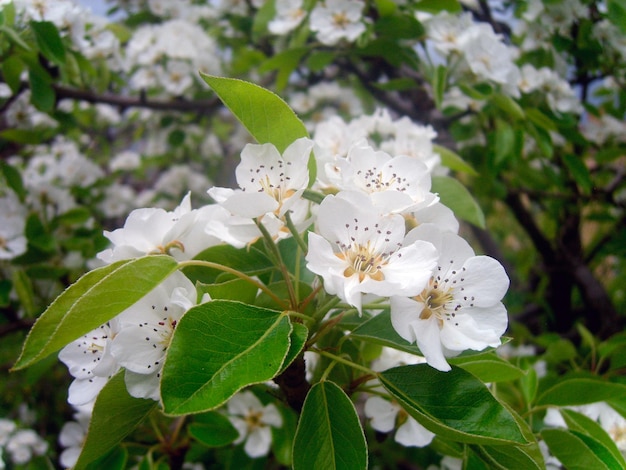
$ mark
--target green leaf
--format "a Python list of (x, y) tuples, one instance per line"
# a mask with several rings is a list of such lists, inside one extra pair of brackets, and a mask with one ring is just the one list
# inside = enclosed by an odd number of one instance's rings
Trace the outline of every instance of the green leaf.
[(25, 42), (13, 28), (8, 27), (4, 25), (0, 25), (0, 31), (8, 36), (10, 40), (23, 49), (27, 51), (31, 50), (30, 46)]
[(607, 18), (620, 29), (622, 33), (626, 34), (626, 0), (609, 0), (607, 7), (608, 11)]
[(420, 11), (424, 11), (429, 13), (436, 14), (443, 11), (447, 11), (453, 13), (460, 13), (462, 10), (459, 0), (421, 0), (415, 4), (415, 9)]
[(363, 323), (350, 333), (351, 337), (377, 344), (378, 344), (421, 356), (421, 352), (417, 346), (410, 343), (398, 335), (392, 325), (389, 311), (385, 311), (375, 316), (374, 316)]
[(15, 168), (4, 161), (0, 161), (0, 171), (5, 180), (7, 184), (16, 194), (21, 201), (23, 201), (27, 194), (23, 184), (21, 173)]
[(441, 161), (443, 165), (451, 170), (456, 171), (467, 173), (473, 176), (478, 176), (478, 172), (469, 164), (462, 159), (458, 154), (445, 147), (435, 144), (433, 146), (433, 151), (441, 156)]
[(282, 368), (280, 372), (281, 373), (289, 366), (302, 351), (308, 338), (308, 329), (303, 324), (297, 323), (292, 323), (292, 331), (290, 337), (290, 347), (284, 360)]
[(196, 286), (199, 292), (204, 293), (208, 293), (213, 300), (218, 299), (222, 299), (237, 300), (246, 303), (253, 303), (256, 297), (258, 287), (242, 279), (232, 279), (224, 282), (209, 284), (197, 283)]
[(525, 115), (524, 111), (517, 102), (510, 97), (506, 95), (500, 94), (494, 94), (491, 99), (494, 104), (503, 111), (508, 115), (506, 116), (516, 120), (524, 120), (526, 116)]
[(306, 63), (307, 67), (313, 72), (319, 72), (323, 70), (331, 64), (335, 58), (336, 54), (331, 51), (313, 51), (309, 56)]
[(458, 180), (445, 176), (433, 176), (432, 181), (432, 191), (439, 194), (441, 202), (452, 210), (456, 216), (481, 228), (485, 228), (485, 218), (481, 208), (469, 192)]
[(24, 344), (21, 354), (13, 368), (17, 370), (29, 366), (62, 348), (67, 344), (103, 324), (135, 303), (176, 270), (178, 264), (172, 257), (160, 255), (121, 261), (92, 271), (86, 274), (56, 298), (34, 324)]
[(393, 15), (381, 16), (375, 24), (375, 31), (381, 36), (388, 36), (394, 39), (420, 39), (425, 33), (424, 28), (420, 22), (411, 15), (399, 14), (397, 15)]
[(569, 470), (607, 469), (614, 470), (624, 469), (612, 456), (604, 446), (594, 439), (579, 433), (560, 429), (546, 429), (541, 432), (542, 437), (548, 446), (552, 455), (559, 459), (562, 464)]
[(527, 442), (515, 418), (489, 391), (484, 384), (469, 373), (455, 366), (448, 372), (441, 372), (425, 364), (391, 368), (379, 374), (380, 381), (407, 412), (428, 429), (444, 438), (469, 443), (492, 445), (505, 444), (526, 444)]
[(279, 70), (276, 79), (276, 88), (279, 92), (286, 87), (293, 72), (298, 66), (303, 56), (309, 51), (309, 47), (301, 47), (299, 48), (289, 49), (280, 53), (276, 54), (268, 59), (260, 65), (259, 70), (260, 73), (266, 73), (273, 70)]
[(475, 453), (487, 464), (489, 469), (498, 469), (502, 470), (519, 469), (529, 470), (534, 469), (541, 470), (546, 467), (540, 453), (534, 456), (530, 453), (522, 446), (472, 446)]
[(47, 21), (31, 21), (30, 25), (34, 33), (37, 44), (42, 54), (50, 61), (58, 65), (63, 65), (65, 62), (65, 48), (58, 30), (54, 23)]
[(259, 143), (272, 143), (282, 153), (289, 144), (301, 137), (308, 137), (308, 133), (303, 123), (285, 101), (275, 94), (255, 84), (236, 79), (213, 76), (201, 73), (201, 77), (216, 93), (224, 103)]
[(616, 397), (622, 396), (626, 396), (626, 385), (608, 382), (600, 380), (581, 378), (574, 378), (572, 379), (562, 379), (555, 385), (544, 391), (539, 397), (537, 401), (537, 405), (542, 406), (546, 405), (567, 406), (580, 405), (609, 400)]
[(51, 112), (54, 108), (56, 100), (56, 95), (54, 90), (51, 85), (51, 80), (48, 74), (44, 70), (37, 67), (29, 69), (29, 79), (31, 91), (31, 102), (37, 109), (43, 112)]
[(572, 410), (566, 409), (560, 409), (559, 411), (571, 431), (575, 431), (586, 435), (594, 439), (603, 445), (621, 465), (621, 468), (626, 468), (626, 460), (611, 437), (607, 433), (597, 422), (582, 414)]
[(447, 85), (447, 75), (448, 69), (443, 65), (438, 65), (435, 70), (433, 74), (432, 82), (432, 86), (434, 94), (434, 97), (437, 109), (441, 109), (442, 104), (444, 95)]
[(342, 389), (332, 382), (325, 381), (317, 383), (313, 386), (306, 397), (294, 439), (293, 462), (293, 470), (312, 470), (351, 469), (358, 470), (367, 468), (367, 446), (361, 425), (354, 406)]
[(377, 10), (380, 16), (382, 17), (391, 15), (397, 11), (397, 5), (391, 0), (375, 0)]
[(157, 402), (147, 399), (134, 398), (128, 394), (124, 380), (124, 372), (120, 371), (108, 382), (98, 395), (94, 407), (93, 412), (85, 442), (75, 468), (77, 470), (85, 468), (87, 464), (105, 455), (121, 442), (128, 434), (132, 432), (151, 411), (156, 408)]
[(533, 123), (539, 127), (547, 131), (557, 131), (556, 123), (537, 108), (526, 108), (525, 110), (527, 118)]
[(471, 373), (483, 382), (495, 382), (516, 380), (524, 376), (524, 371), (496, 355), (494, 351), (484, 354), (479, 354), (454, 358), (449, 359), (449, 363), (454, 364)]
[(120, 446), (115, 447), (109, 452), (103, 456), (91, 462), (85, 466), (85, 470), (98, 470), (102, 469), (113, 470), (123, 470), (126, 468), (126, 464), (128, 460), (128, 453), (127, 449)]
[(578, 156), (570, 154), (563, 155), (563, 162), (584, 194), (591, 194), (593, 187), (593, 182), (589, 171), (583, 160)]
[(495, 138), (493, 142), (494, 162), (495, 166), (497, 167), (511, 157), (513, 153), (515, 145), (515, 133), (512, 127), (508, 123), (500, 119), (496, 120)]
[[(218, 245), (205, 250), (194, 257), (195, 260), (202, 260), (224, 265), (249, 275), (258, 275), (273, 269), (273, 264), (265, 254), (253, 247), (238, 249), (229, 245)], [(207, 284), (215, 283), (217, 278), (224, 272), (218, 269), (212, 269), (203, 267), (187, 266), (182, 271), (193, 281), (200, 281)]]
[(12, 285), (23, 309), (27, 316), (32, 318), (37, 312), (37, 309), (34, 300), (35, 296), (31, 280), (27, 275), (23, 269), (16, 269), (12, 275)]
[(280, 371), (290, 346), (291, 323), (284, 313), (227, 300), (216, 300), (199, 305), (189, 310), (178, 323), (172, 339), (162, 373), (161, 392), (165, 412), (172, 415), (180, 415), (211, 410), (223, 404), (233, 395), (245, 386), (270, 380)]
[(24, 69), (24, 64), (18, 56), (13, 55), (3, 59), (1, 67), (2, 69), (2, 75), (4, 80), (11, 89), (12, 93), (15, 94), (19, 91), (21, 84), (21, 75)]
[(216, 412), (210, 412), (198, 416), (195, 422), (190, 425), (188, 429), (190, 435), (199, 442), (208, 447), (219, 447), (227, 445), (231, 443), (239, 437), (239, 433), (233, 426), (227, 417), (220, 413)]

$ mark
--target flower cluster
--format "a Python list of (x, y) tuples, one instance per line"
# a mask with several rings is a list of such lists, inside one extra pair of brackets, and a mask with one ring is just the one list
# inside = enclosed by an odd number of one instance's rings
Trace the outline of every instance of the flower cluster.
[[(0, 468), (5, 468), (5, 459), (16, 465), (26, 465), (34, 457), (44, 455), (48, 449), (48, 443), (43, 439), (32, 429), (20, 428), (16, 422), (10, 419), (2, 418), (0, 421)], [(2, 454), (6, 452), (6, 457)]]

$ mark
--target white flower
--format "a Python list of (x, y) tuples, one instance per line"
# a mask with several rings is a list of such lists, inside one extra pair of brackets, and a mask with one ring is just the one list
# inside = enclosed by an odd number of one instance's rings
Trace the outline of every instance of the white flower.
[(244, 450), (251, 458), (255, 458), (267, 455), (271, 445), (272, 436), (271, 431), (271, 427), (281, 428), (283, 423), (282, 416), (274, 404), (263, 405), (259, 399), (250, 391), (244, 391), (236, 394), (227, 402), (228, 417), (232, 424), (239, 432), (239, 436), (235, 444), (241, 443), (245, 440)]
[(218, 243), (217, 239), (208, 235), (201, 229), (211, 217), (213, 212), (217, 210), (214, 206), (208, 206), (195, 210), (191, 209), (190, 194), (187, 194), (177, 208), (173, 211), (169, 212), (159, 208), (145, 208), (133, 210), (126, 220), (123, 228), (117, 229), (112, 232), (105, 231), (104, 235), (112, 242), (114, 246), (99, 253), (97, 257), (108, 264), (115, 261), (139, 257), (149, 254), (168, 253), (178, 260), (184, 260), (192, 258), (201, 251)]
[(12, 420), (4, 418), (0, 418), (0, 447), (5, 446), (9, 439), (10, 435), (14, 432), (17, 427), (16, 423)]
[(235, 191), (224, 188), (211, 188), (208, 193), (219, 203), (234, 214), (244, 217), (254, 218), (270, 213), (281, 216), (298, 204), (302, 193), (307, 186), (309, 181), (307, 165), (311, 151), (314, 143), (308, 138), (299, 138), (287, 147), (282, 156), (273, 144), (247, 144), (241, 154), (241, 162), (236, 169), (236, 177), (240, 190)]
[(70, 373), (75, 379), (69, 387), (68, 402), (73, 405), (84, 405), (94, 400), (100, 391), (108, 381), (119, 369), (119, 365), (111, 354), (110, 346), (112, 340), (119, 330), (119, 324), (115, 318), (106, 324), (102, 325), (65, 346), (59, 353), (59, 359), (67, 366)]
[(288, 211), (295, 226), (302, 231), (308, 224), (307, 218), (309, 203), (301, 197), (308, 184), (309, 178), (307, 165), (314, 142), (307, 138), (300, 138), (289, 145), (281, 155), (273, 144), (247, 144), (241, 154), (241, 162), (236, 169), (236, 177), (240, 189), (234, 190), (227, 188), (213, 187), (207, 192), (217, 203), (232, 214), (232, 218), (223, 220), (224, 226), (220, 228), (221, 234), (213, 228), (208, 227), (209, 232), (233, 244), (238, 242), (248, 243), (262, 235), (252, 220), (257, 217), (274, 238), (284, 238), (289, 232), (284, 228), (285, 216)]
[(190, 280), (180, 272), (176, 271), (144, 297), (116, 317), (121, 327), (111, 344), (111, 354), (122, 367), (126, 368), (125, 381), (130, 394), (134, 397), (159, 399), (159, 391), (160, 375), (168, 348), (176, 325), (185, 312), (197, 303), (197, 292)]
[(366, 194), (342, 192), (335, 196), (327, 196), (319, 207), (317, 223), (319, 233), (309, 233), (309, 251), (306, 257), (308, 269), (323, 277), (325, 291), (336, 295), (360, 311), (362, 294), (366, 293), (380, 296), (403, 295), (417, 295), (425, 286), (436, 263), (436, 251), (430, 243), (422, 241), (404, 243), (405, 225), (404, 218), (399, 215), (380, 215)]
[(338, 181), (340, 190), (359, 191), (370, 195), (372, 202), (383, 213), (396, 213), (412, 211), (422, 206), (428, 206), (438, 201), (437, 195), (430, 193), (431, 179), (426, 165), (414, 158), (407, 156), (399, 156), (393, 157), (382, 151), (376, 151), (363, 140), (350, 148), (346, 159), (337, 159), (336, 164), (342, 181)]
[(410, 342), (416, 342), (429, 364), (435, 368), (444, 371), (451, 370), (445, 358), (454, 356), (467, 349), (482, 350), (488, 346), (495, 347), (500, 346), (500, 338), (507, 326), (507, 312), (501, 301), (508, 288), (509, 280), (502, 266), (495, 259), (485, 256), (476, 256), (465, 240), (452, 232), (442, 232), (434, 225), (424, 224), (409, 232), (407, 239), (427, 240), (435, 245), (439, 254), (439, 260), (426, 287), (420, 294), (409, 297), (391, 297), (391, 318), (393, 326), (400, 336)]
[(430, 443), (435, 435), (424, 427), (408, 414), (395, 402), (390, 401), (378, 396), (372, 396), (367, 399), (364, 408), (365, 416), (371, 419), (370, 423), (372, 428), (380, 432), (391, 432), (396, 426), (397, 420), (399, 425), (394, 438), (399, 443), (404, 446), (424, 447)]
[(44, 455), (48, 448), (48, 443), (44, 440), (32, 429), (20, 429), (11, 435), (5, 447), (10, 455), (13, 462), (18, 465), (23, 465), (29, 462), (33, 456)]
[(66, 422), (63, 426), (59, 435), (59, 444), (64, 448), (59, 457), (60, 464), (65, 468), (69, 468), (74, 467), (81, 452), (88, 429), (92, 414), (93, 404), (90, 406), (77, 407), (77, 411), (74, 415), (74, 421)]
[(111, 172), (120, 171), (127, 171), (136, 169), (140, 167), (141, 163), (141, 155), (136, 152), (130, 150), (126, 150), (119, 153), (114, 157), (113, 157), (109, 163), (109, 168)]
[(318, 4), (313, 10), (310, 17), (310, 26), (311, 30), (317, 33), (317, 37), (324, 45), (334, 45), (344, 38), (351, 42), (358, 38), (365, 30), (365, 26), (362, 20), (362, 16), (363, 2), (358, 0), (327, 0), (326, 2)]
[(276, 15), (274, 19), (268, 23), (268, 30), (274, 34), (281, 35), (285, 34), (296, 28), (306, 16), (306, 11), (302, 8), (303, 4), (303, 0), (276, 0), (275, 9), (276, 7)]
[(0, 220), (2, 220), (2, 224), (0, 224), (0, 260), (7, 260), (18, 256), (26, 252), (27, 246), (27, 240), (24, 234), (27, 213), (25, 208), (19, 201), (13, 192), (9, 192), (0, 198)]

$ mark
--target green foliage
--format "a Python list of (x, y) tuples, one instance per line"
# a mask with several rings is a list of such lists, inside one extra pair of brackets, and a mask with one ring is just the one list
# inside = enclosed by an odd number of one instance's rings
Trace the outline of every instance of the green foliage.
[(124, 381), (124, 372), (120, 370), (105, 386), (98, 396), (94, 408), (90, 429), (75, 467), (77, 469), (87, 468), (88, 464), (106, 455), (112, 450), (146, 418), (156, 407), (156, 403), (152, 400), (131, 397), (128, 393)]
[(57, 298), (38, 319), (25, 341), (21, 354), (13, 368), (18, 370), (31, 365), (57, 351), (65, 345), (103, 324), (133, 304), (159, 284), (176, 269), (177, 263), (170, 256), (151, 256), (132, 260), (121, 261), (89, 272)]
[[(246, 386), (270, 380), (280, 371), (289, 351), (292, 327), (288, 317), (278, 312), (228, 300), (216, 300), (190, 309), (179, 323), (171, 343), (163, 370), (161, 389), (164, 410), (166, 414), (180, 415), (211, 410), (223, 404), (235, 393)], [(179, 377), (187, 377), (193, 380), (181, 381)], [(241, 330), (243, 324), (247, 329)]]
[(334, 382), (322, 381), (314, 385), (308, 393), (297, 428), (294, 440), (293, 468), (296, 470), (319, 469), (329, 470), (334, 469), (367, 469), (367, 447), (364, 435), (354, 406), (346, 394)]
[(486, 444), (527, 444), (515, 419), (508, 410), (493, 397), (484, 385), (471, 374), (454, 366), (450, 372), (440, 372), (426, 365), (415, 365), (398, 367), (386, 370), (380, 374), (380, 380), (387, 390), (401, 403), (408, 413), (428, 429), (445, 438), (467, 443)]
[(291, 142), (300, 137), (307, 137), (308, 133), (304, 125), (289, 106), (279, 97), (273, 93), (255, 84), (235, 79), (200, 74), (204, 81), (211, 87), (230, 110), (244, 125), (253, 137), (260, 143), (273, 143), (281, 153)]

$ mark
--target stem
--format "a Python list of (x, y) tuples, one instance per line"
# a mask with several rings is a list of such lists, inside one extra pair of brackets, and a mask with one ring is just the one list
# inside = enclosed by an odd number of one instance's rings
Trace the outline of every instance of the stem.
[(256, 286), (264, 292), (280, 305), (286, 308), (287, 304), (272, 292), (269, 288), (259, 281), (235, 269), (220, 264), (202, 260), (189, 260), (187, 261), (179, 262), (179, 268), (184, 268), (188, 266), (199, 266), (216, 269), (227, 272)]
[(338, 297), (334, 297), (325, 304), (313, 314), (312, 318), (316, 320), (316, 321), (320, 321), (329, 311), (342, 301)]
[(349, 360), (323, 350), (313, 348), (311, 350), (334, 361), (338, 362), (358, 370), (372, 376), (374, 378), (378, 377), (378, 373), (366, 367), (356, 363)]
[(262, 223), (258, 219), (254, 219), (255, 223), (261, 232), (265, 241), (266, 246), (270, 252), (271, 251), (275, 258), (278, 266), (285, 281), (287, 287), (290, 300), (290, 308), (294, 310), (298, 308), (298, 302), (292, 281), (289, 273), (282, 259), (282, 257), (278, 248), (272, 237)]
[(292, 220), (290, 215), (290, 211), (285, 212), (285, 218), (286, 224), (292, 235), (303, 252), (306, 253), (308, 252), (308, 247), (306, 243), (297, 230)]
[(291, 311), (291, 310), (287, 312), (287, 316), (297, 318), (307, 322), (312, 322), (313, 320), (310, 316), (300, 313), (301, 312)]

